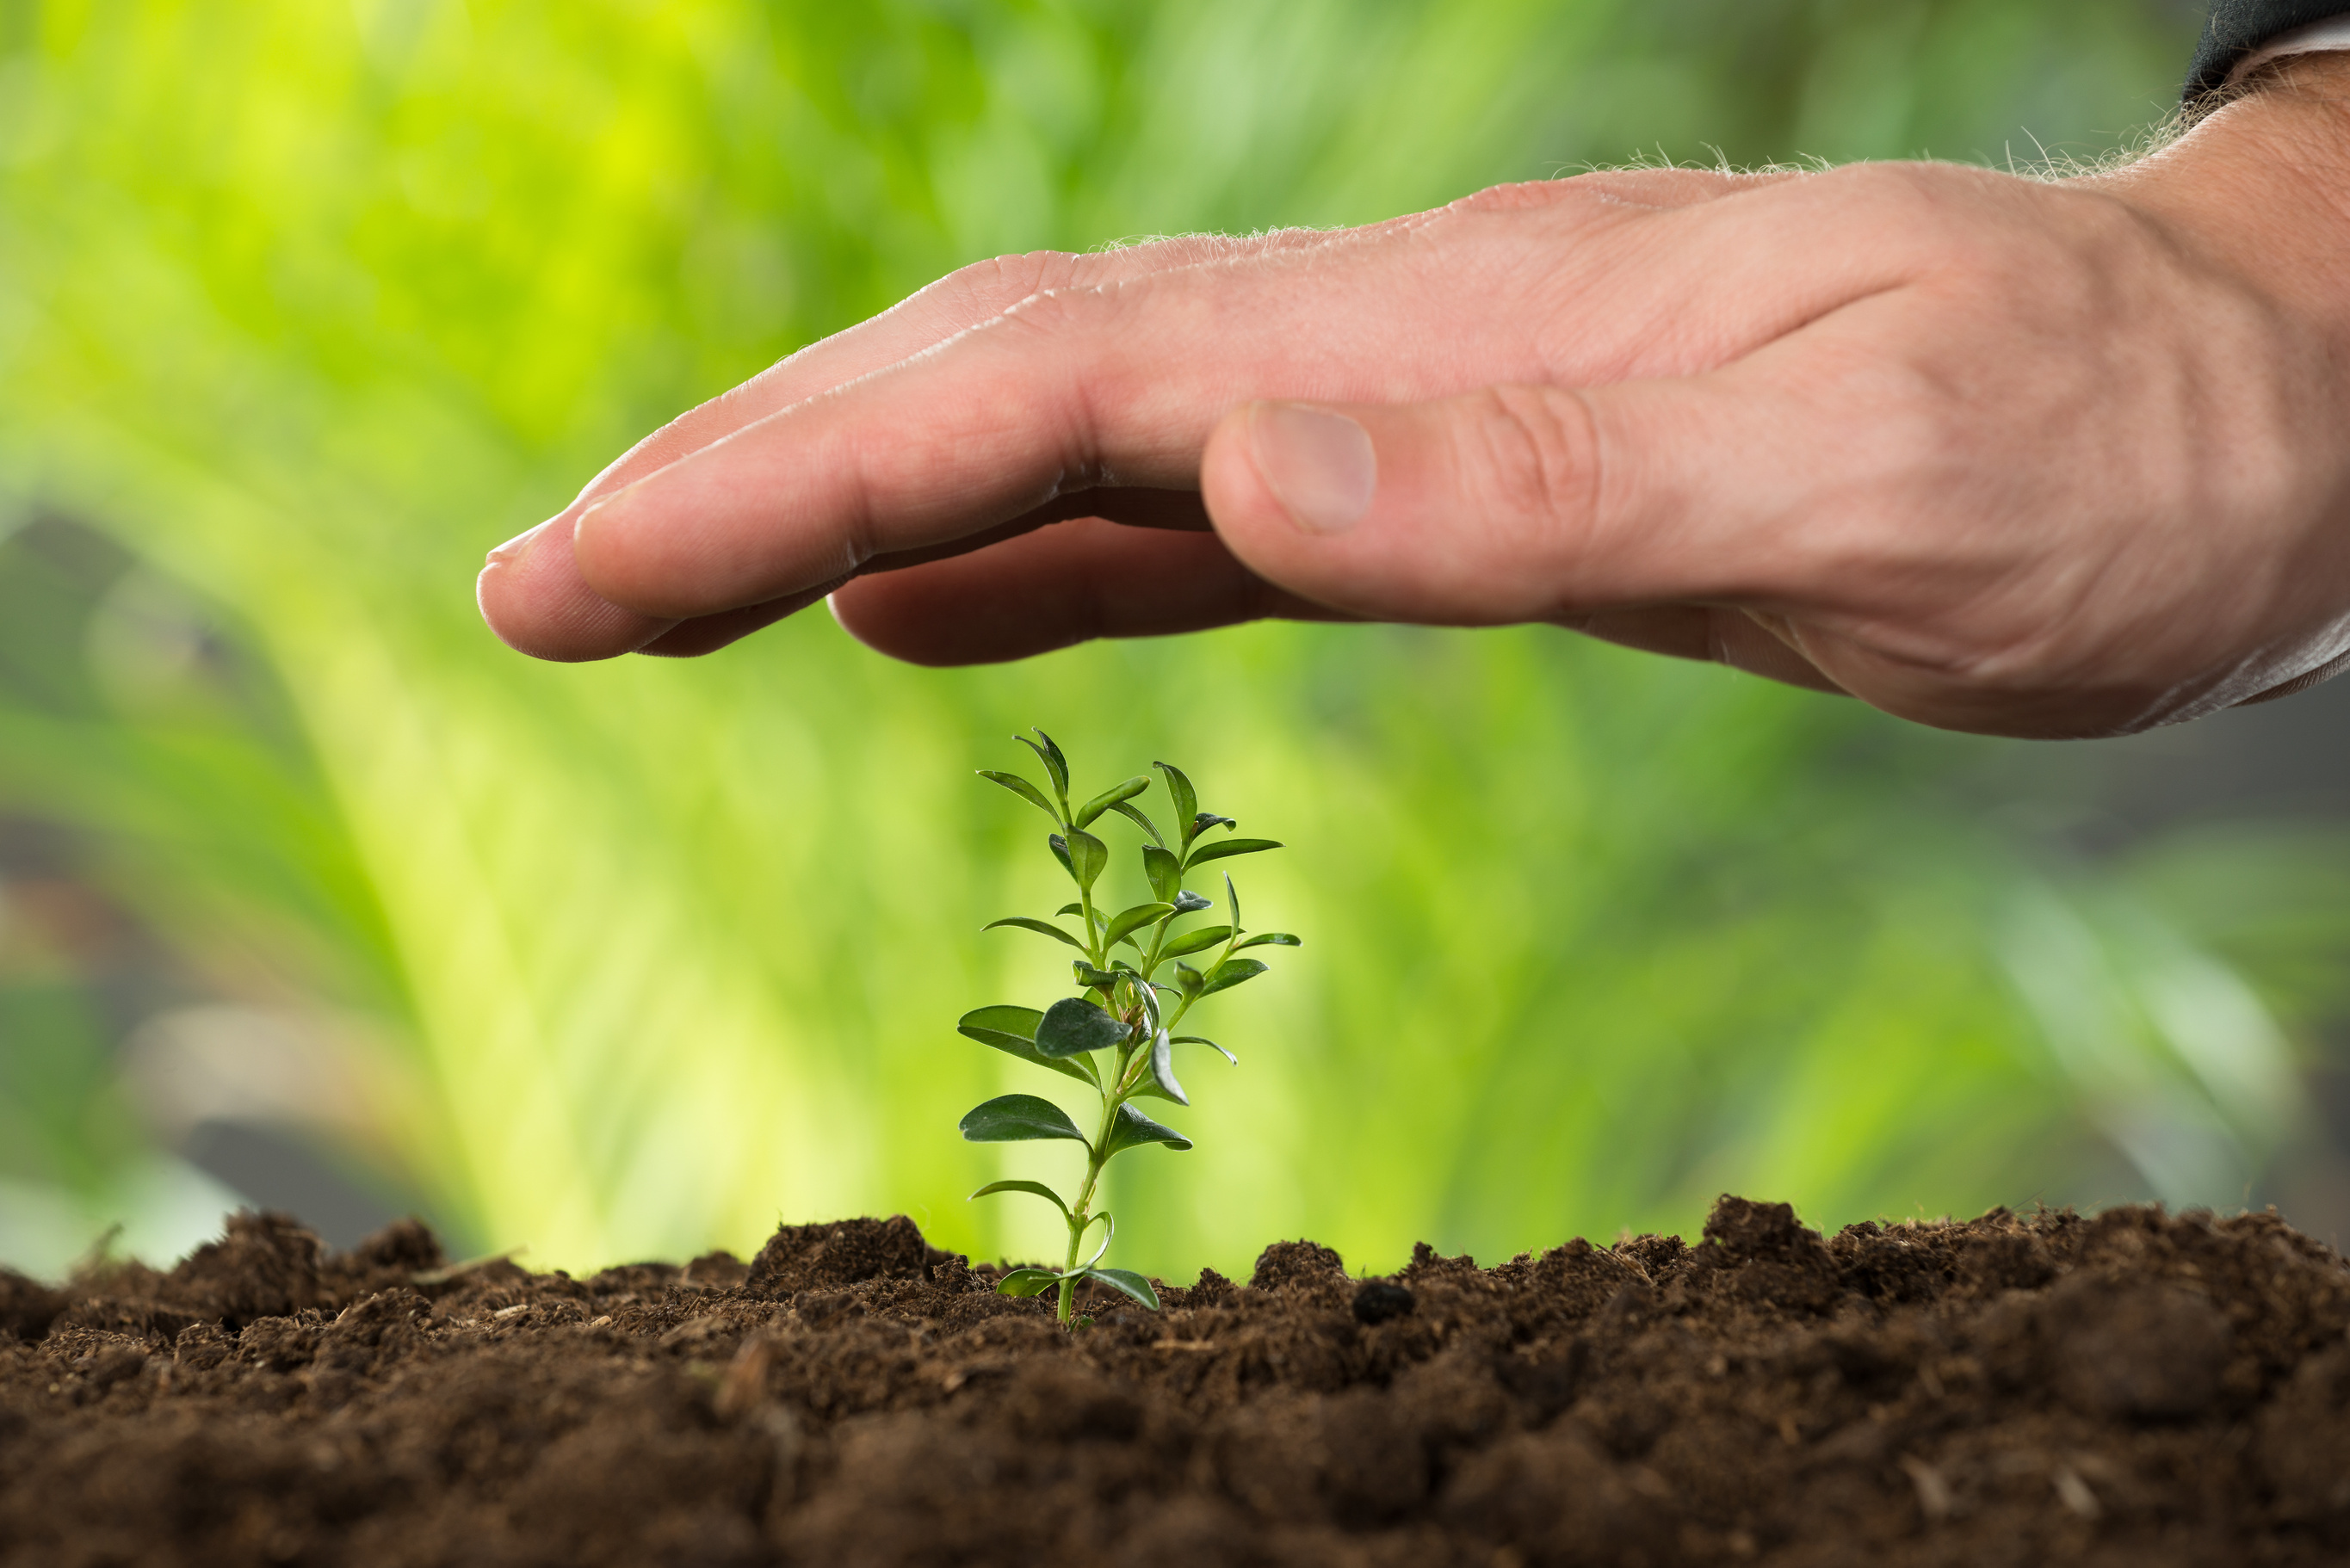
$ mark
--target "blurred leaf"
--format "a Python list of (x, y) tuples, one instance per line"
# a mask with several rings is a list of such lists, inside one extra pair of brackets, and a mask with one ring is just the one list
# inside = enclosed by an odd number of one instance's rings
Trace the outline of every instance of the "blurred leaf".
[(1007, 1179), (990, 1183), (972, 1192), (967, 1201), (974, 1200), (979, 1197), (1005, 1192), (1023, 1192), (1041, 1197), (1051, 1202), (1069, 1220), (1075, 1219), (1066, 1203), (1055, 1190), (1041, 1183), (1024, 1179)]
[(1155, 1034), (1151, 1056), (1151, 1074), (1157, 1086), (1166, 1096), (1180, 1105), (1189, 1106), (1190, 1101), (1176, 1077), (1172, 1068), (1170, 1042), (1165, 1031), (1161, 1030)]
[(1153, 844), (1142, 846), (1141, 854), (1147, 878), (1153, 890), (1163, 901), (1175, 902), (1180, 891), (1181, 864), (1172, 853)]
[(1069, 776), (1066, 762), (1058, 746), (1040, 729), (1035, 732), (1043, 744), (1021, 735), (1014, 737), (1036, 753), (1045, 765), (1057, 794), (1066, 799)]
[(1164, 848), (1165, 839), (1150, 817), (1139, 808), (1129, 802), (1121, 802), (1112, 809), (1134, 822), (1147, 834), (1154, 845)]
[(1087, 1141), (1063, 1110), (1053, 1103), (1033, 1096), (1014, 1094), (992, 1099), (966, 1113), (960, 1124), (964, 1139), (972, 1142), (1008, 1142), (1068, 1139), (1084, 1143)]
[(1085, 950), (1085, 944), (1061, 928), (1047, 921), (1027, 917), (1007, 917), (989, 922), (983, 929), (991, 929), (1005, 927), (1016, 928), (1052, 937), (1079, 950)]
[(1159, 1311), (1160, 1302), (1149, 1282), (1142, 1275), (1129, 1271), (1096, 1266), (1087, 1271), (1088, 1277), (1098, 1280), (1125, 1294), (1151, 1311)]
[(1076, 814), (1075, 826), (1080, 828), (1087, 826), (1105, 812), (1147, 790), (1150, 782), (1147, 776), (1137, 776), (1128, 779), (1087, 802)]
[(1180, 851), (1187, 852), (1196, 833), (1195, 818), (1198, 811), (1196, 792), (1188, 777), (1180, 769), (1163, 762), (1157, 762), (1152, 764), (1165, 775), (1170, 795), (1170, 808), (1181, 834)]
[(1179, 961), (1176, 965), (1179, 991), (1187, 1002), (1196, 1000), (1201, 992), (1205, 978), (1198, 969)]
[(1235, 950), (1242, 950), (1262, 945), (1273, 945), (1292, 948), (1302, 947), (1301, 939), (1287, 933), (1271, 932), (1258, 934), (1248, 938), (1236, 945)]
[(1122, 1044), (1129, 1035), (1128, 1027), (1095, 1004), (1079, 998), (1067, 998), (1055, 1002), (1044, 1014), (1036, 1034), (1036, 1047), (1050, 1058), (1066, 1058)]
[(1261, 852), (1284, 847), (1280, 842), (1266, 839), (1233, 838), (1201, 846), (1191, 851), (1186, 864), (1188, 868), (1208, 862), (1231, 857)]
[(1035, 805), (1058, 825), (1061, 821), (1058, 810), (1049, 799), (1029, 781), (1018, 775), (1004, 772), (979, 769), (979, 776), (998, 784)]
[(1195, 1043), (1207, 1045), (1220, 1054), (1232, 1065), (1237, 1065), (1237, 1058), (1232, 1054), (1212, 1040), (1198, 1036), (1177, 1036), (1172, 1039), (1171, 1044)]
[(1199, 993), (1203, 998), (1232, 988), (1267, 971), (1268, 966), (1258, 961), (1232, 958), (1221, 963), (1208, 976)]
[(1034, 1039), (1044, 1014), (1034, 1009), (1007, 1005), (979, 1008), (963, 1015), (957, 1025), (960, 1033), (1023, 1060), (1070, 1076), (1097, 1088), (1100, 1081), (1087, 1058), (1059, 1059), (1047, 1055), (1037, 1048)]
[(1129, 1105), (1120, 1105), (1118, 1109), (1107, 1144), (1105, 1157), (1148, 1143), (1163, 1144), (1179, 1151), (1192, 1148), (1192, 1143), (1181, 1135), (1150, 1118)]
[(998, 1293), (1019, 1298), (1033, 1297), (1060, 1283), (1060, 1275), (1051, 1270), (1025, 1267), (1011, 1271), (1001, 1279), (996, 1288)]
[(1105, 942), (1114, 943), (1143, 927), (1151, 924), (1174, 913), (1174, 906), (1170, 903), (1152, 902), (1134, 906), (1112, 917), (1105, 929)]
[(1170, 940), (1160, 950), (1162, 957), (1170, 958), (1190, 955), (1219, 945), (1230, 938), (1232, 929), (1224, 924), (1197, 929)]
[(1107, 865), (1107, 849), (1102, 841), (1080, 830), (1072, 830), (1066, 840), (1067, 869), (1081, 888), (1089, 891)]

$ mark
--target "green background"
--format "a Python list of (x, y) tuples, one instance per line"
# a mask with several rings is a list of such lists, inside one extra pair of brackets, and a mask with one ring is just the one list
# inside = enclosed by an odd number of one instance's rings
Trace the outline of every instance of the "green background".
[(951, 673), (899, 668), (855, 647), (819, 611), (704, 661), (541, 666), (496, 645), (470, 600), (482, 550), (551, 513), (616, 452), (675, 412), (973, 258), (1188, 230), (1359, 223), (1599, 162), (1937, 155), (2003, 164), (2109, 153), (2168, 111), (2199, 17), (2147, 0), (1368, 0), (921, 3), (0, 0), (0, 1257), (53, 1271), (120, 1220), (118, 1246), (165, 1257), (203, 1235), (237, 1195), (190, 1153), (203, 1127), (267, 1127), (385, 1205), (421, 1209), (465, 1249), (526, 1245), (541, 1267), (754, 1246), (775, 1221), (905, 1210), (940, 1242), (992, 1255), (1051, 1247), (1042, 1216), (960, 1199), (997, 1176), (1065, 1177), (1067, 1151), (965, 1146), (953, 1123), (977, 1098), (1061, 1085), (955, 1036), (965, 1008), (1061, 993), (1057, 949), (980, 924), (1066, 898), (1029, 809), (971, 775), (1023, 760), (1010, 732), (1042, 723), (1097, 788), (1165, 756), (1192, 772), (1206, 805), (1291, 847), (1235, 865), (1253, 920), (1307, 942), (1199, 1016), (1243, 1061), (1191, 1064), (1193, 1153), (1132, 1155), (1113, 1174), (1121, 1262), (1180, 1279), (1303, 1233), (1389, 1268), (1419, 1239), (1490, 1258), (1583, 1233), (1693, 1226), (1720, 1189), (1794, 1199), (1813, 1221), (2147, 1196), (2235, 1206), (2331, 1158), (2311, 1092), (2339, 1003), (2344, 856), (2326, 817), (2219, 809), (2107, 841), (2081, 832), (2106, 787), (2026, 748), (1916, 731), (1849, 703), (1533, 630), (1469, 633), (1266, 625)]

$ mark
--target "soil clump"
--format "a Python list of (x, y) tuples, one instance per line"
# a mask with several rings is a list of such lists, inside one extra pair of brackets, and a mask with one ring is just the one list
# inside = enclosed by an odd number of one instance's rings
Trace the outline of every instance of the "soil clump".
[(1244, 1286), (1208, 1272), (1153, 1315), (1103, 1291), (1076, 1333), (1055, 1329), (1046, 1303), (993, 1294), (1000, 1270), (933, 1249), (906, 1218), (783, 1228), (749, 1263), (723, 1254), (573, 1278), (499, 1262), (452, 1268), (425, 1228), (406, 1221), (339, 1255), (283, 1216), (247, 1214), (171, 1272), (111, 1264), (53, 1290), (0, 1270), (0, 1563), (8, 1568), (677, 1564), (727, 1568), (1106, 1562), (1160, 1565), (1794, 1565), (2335, 1563), (2350, 1550), (2350, 1266), (2277, 1219), (2131, 1208), (1810, 1231), (1783, 1205), (1723, 1198), (1694, 1247), (1669, 1236), (1568, 1245), (1486, 1269), (1421, 1248), (1398, 1275), (1362, 1281), (1310, 1241), (1272, 1245)]

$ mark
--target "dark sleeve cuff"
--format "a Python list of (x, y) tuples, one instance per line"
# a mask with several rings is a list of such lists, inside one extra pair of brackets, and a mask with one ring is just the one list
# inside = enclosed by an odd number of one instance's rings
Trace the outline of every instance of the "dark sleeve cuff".
[(2185, 85), (2185, 99), (2190, 104), (2222, 87), (2233, 67), (2255, 48), (2286, 32), (2311, 24), (2350, 14), (2350, 5), (2341, 0), (2216, 0)]

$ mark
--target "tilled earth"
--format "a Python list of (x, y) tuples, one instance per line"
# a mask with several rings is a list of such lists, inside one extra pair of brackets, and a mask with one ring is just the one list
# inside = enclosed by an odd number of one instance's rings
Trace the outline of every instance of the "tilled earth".
[(993, 1295), (994, 1270), (931, 1249), (906, 1218), (782, 1229), (749, 1264), (723, 1255), (575, 1278), (496, 1263), (452, 1271), (424, 1228), (404, 1223), (341, 1255), (282, 1217), (244, 1215), (172, 1272), (113, 1266), (54, 1291), (0, 1271), (0, 1565), (196, 1564), (2168, 1564), (2341, 1563), (2350, 1546), (2350, 1268), (2276, 1218), (2123, 1209), (1810, 1232), (1783, 1206), (1724, 1198), (1694, 1248), (1669, 1236), (1569, 1245), (1487, 1270), (1422, 1249), (1400, 1275), (1365, 1282), (1311, 1242), (1270, 1246), (1245, 1286), (1207, 1273), (1156, 1314), (1106, 1298), (1075, 1334), (1056, 1330), (1044, 1303)]

